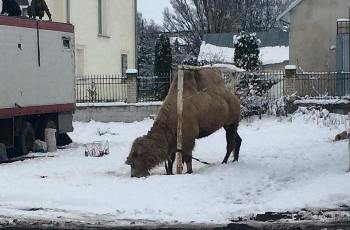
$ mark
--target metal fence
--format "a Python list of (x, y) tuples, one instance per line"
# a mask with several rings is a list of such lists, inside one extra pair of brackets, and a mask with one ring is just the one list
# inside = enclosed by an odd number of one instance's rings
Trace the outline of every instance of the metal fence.
[(335, 72), (327, 72), (325, 73), (298, 73), (296, 79), (295, 83), (296, 85), (297, 95), (301, 97), (322, 97), (326, 96), (339, 97), (344, 96), (349, 94), (350, 85), (349, 84), (349, 72), (343, 72), (339, 73)]
[[(343, 72), (339, 73), (335, 72), (317, 73), (297, 73), (294, 78), (287, 78), (284, 72), (260, 72), (250, 73), (247, 72), (243, 73), (236, 73), (234, 76), (235, 83), (226, 79), (225, 82), (230, 83), (230, 87), (236, 87), (236, 92), (243, 89), (248, 93), (255, 94), (258, 96), (263, 96), (269, 99), (278, 99), (283, 96), (292, 94), (302, 97), (338, 97), (350, 94), (350, 79), (349, 72)], [(121, 75), (91, 75), (87, 76), (77, 77), (76, 82), (76, 98), (78, 103), (109, 102), (127, 102), (127, 85), (126, 78)], [(171, 74), (165, 74), (160, 76), (143, 76), (137, 78), (137, 101), (142, 102), (163, 101), (167, 94), (171, 83)]]
[[(281, 96), (293, 94), (300, 97), (311, 97), (315, 98), (320, 97), (338, 97), (345, 96), (350, 94), (350, 81), (349, 72), (323, 72), (301, 73), (297, 73), (294, 78), (286, 78), (285, 73), (283, 72), (258, 72), (254, 73), (239, 73), (237, 79), (237, 86), (240, 87), (240, 82), (246, 82), (250, 79), (250, 90), (261, 92), (263, 93), (265, 97), (272, 99), (279, 99)], [(255, 89), (259, 86), (258, 90)]]
[(78, 103), (111, 102), (126, 102), (127, 98), (127, 88), (126, 77), (119, 75), (89, 75), (87, 76), (80, 76), (76, 78), (76, 100)]
[(267, 98), (273, 99), (277, 99), (284, 95), (284, 86), (285, 72), (279, 71), (274, 72), (245, 72), (236, 74), (237, 78), (237, 86), (236, 92), (239, 94), (246, 94), (250, 95), (263, 96)]
[(138, 102), (144, 102), (163, 101), (165, 98), (168, 92), (172, 78), (171, 80), (171, 73), (166, 73), (158, 76), (149, 75), (145, 75), (137, 78), (137, 88)]

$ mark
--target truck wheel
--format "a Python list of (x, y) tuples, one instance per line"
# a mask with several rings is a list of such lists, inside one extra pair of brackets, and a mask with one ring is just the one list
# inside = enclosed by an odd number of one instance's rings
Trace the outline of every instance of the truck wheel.
[(30, 152), (29, 151), (33, 150), (34, 145), (35, 141), (35, 132), (33, 127), (31, 123), (29, 122), (24, 122), (21, 128), (19, 139), (19, 150), (21, 154), (22, 155), (26, 155)]
[(41, 141), (45, 141), (45, 129), (48, 128), (57, 129), (56, 126), (55, 122), (53, 120), (49, 119), (46, 119), (42, 121), (39, 121), (39, 123), (37, 127), (37, 138), (41, 140)]

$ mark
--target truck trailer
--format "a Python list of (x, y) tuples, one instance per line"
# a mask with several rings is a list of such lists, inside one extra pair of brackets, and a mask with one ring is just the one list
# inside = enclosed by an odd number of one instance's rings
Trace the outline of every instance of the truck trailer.
[(70, 24), (36, 20), (27, 18), (0, 16), (0, 143), (6, 147), (7, 157), (12, 158), (27, 154), (32, 150), (36, 139), (44, 140), (46, 128), (56, 129), (57, 145), (66, 145), (71, 141), (67, 133), (73, 131), (72, 121), (75, 108), (75, 82), (74, 27)]

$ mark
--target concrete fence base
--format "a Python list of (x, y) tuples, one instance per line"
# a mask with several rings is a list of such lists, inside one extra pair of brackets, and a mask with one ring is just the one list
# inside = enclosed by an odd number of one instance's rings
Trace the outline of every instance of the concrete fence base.
[(156, 102), (152, 103), (142, 104), (144, 103), (126, 104), (123, 103), (119, 104), (83, 104), (78, 104), (73, 118), (75, 122), (76, 121), (87, 122), (92, 120), (96, 121), (105, 122), (128, 122), (141, 121), (147, 118), (151, 117), (155, 117), (159, 110), (162, 104), (161, 102)]

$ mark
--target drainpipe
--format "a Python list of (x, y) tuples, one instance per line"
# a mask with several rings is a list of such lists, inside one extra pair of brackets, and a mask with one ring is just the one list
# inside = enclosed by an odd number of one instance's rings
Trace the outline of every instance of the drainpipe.
[(135, 56), (134, 54), (135, 62), (135, 68), (136, 70), (138, 65), (137, 60), (137, 0), (134, 0), (134, 30), (135, 42), (134, 47), (135, 45), (134, 50), (135, 50), (134, 52)]

